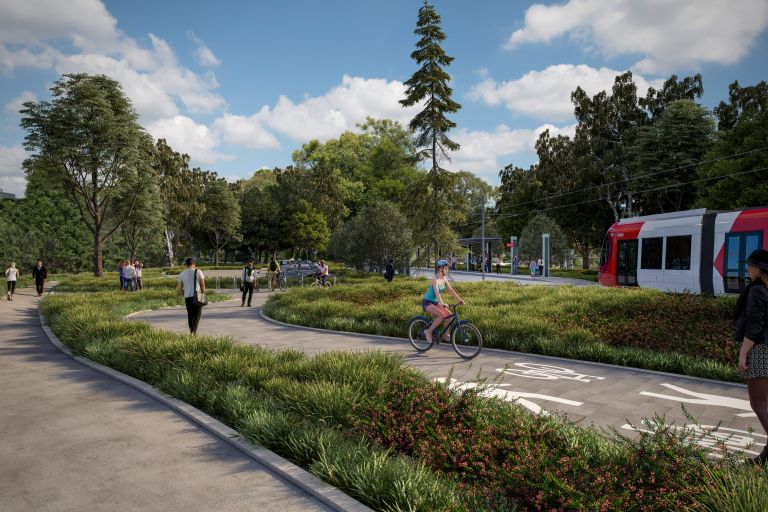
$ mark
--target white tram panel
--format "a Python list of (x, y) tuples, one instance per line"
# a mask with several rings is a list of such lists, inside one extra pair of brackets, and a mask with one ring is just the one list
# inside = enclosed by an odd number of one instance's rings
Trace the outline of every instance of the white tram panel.
[[(716, 261), (719, 254), (724, 248), (725, 240), (725, 235), (731, 232), (734, 224), (741, 211), (717, 213), (715, 224), (713, 255), (713, 261)], [(714, 264), (712, 269), (713, 289), (714, 294), (719, 295), (725, 294), (724, 277), (720, 273)]]
[[(705, 209), (700, 209), (686, 212), (675, 212), (644, 217), (645, 221), (638, 235), (638, 283), (641, 287), (654, 288), (664, 291), (675, 292), (689, 291), (695, 293), (700, 293), (699, 271), (700, 265), (702, 220)], [(648, 269), (642, 269), (642, 263), (643, 239), (662, 238), (662, 250), (660, 268)], [(674, 263), (668, 267), (667, 255), (670, 248), (668, 243), (669, 237), (690, 237), (690, 248), (686, 258), (676, 257)]]

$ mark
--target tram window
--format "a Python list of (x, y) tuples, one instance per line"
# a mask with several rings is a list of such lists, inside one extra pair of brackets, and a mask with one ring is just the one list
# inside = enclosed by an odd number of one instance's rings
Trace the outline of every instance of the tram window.
[(641, 269), (661, 269), (662, 265), (663, 237), (655, 237), (653, 238), (646, 238), (642, 240)]
[(609, 258), (610, 248), (610, 239), (606, 237), (604, 240), (602, 247), (599, 265), (603, 266), (607, 264)]
[(691, 242), (692, 237), (689, 235), (687, 236), (672, 236), (667, 238), (665, 269), (669, 270), (690, 270)]

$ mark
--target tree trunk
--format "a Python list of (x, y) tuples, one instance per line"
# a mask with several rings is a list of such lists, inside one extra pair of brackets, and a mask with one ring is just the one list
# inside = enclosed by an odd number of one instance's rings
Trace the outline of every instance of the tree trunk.
[(103, 257), (103, 241), (101, 237), (100, 231), (97, 229), (94, 233), (94, 277), (102, 277), (103, 273), (102, 271)]
[(173, 232), (166, 228), (164, 235), (165, 235), (165, 251), (166, 265), (170, 267), (174, 265), (175, 259), (173, 244), (173, 240), (174, 236)]
[(579, 251), (582, 258), (582, 269), (588, 270), (590, 267), (589, 257), (590, 249), (588, 243), (579, 247)]

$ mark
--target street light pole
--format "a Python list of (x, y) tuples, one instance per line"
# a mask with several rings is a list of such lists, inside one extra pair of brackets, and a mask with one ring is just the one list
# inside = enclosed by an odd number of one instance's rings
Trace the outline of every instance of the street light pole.
[(485, 257), (486, 253), (485, 232), (485, 227), (486, 205), (486, 198), (484, 193), (483, 196), (482, 224), (481, 232), (482, 254), (481, 264), (482, 270), (482, 281), (486, 280), (485, 279)]

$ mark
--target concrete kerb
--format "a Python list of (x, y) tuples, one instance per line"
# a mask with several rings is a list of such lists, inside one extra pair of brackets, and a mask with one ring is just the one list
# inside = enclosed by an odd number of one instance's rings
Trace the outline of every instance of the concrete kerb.
[[(746, 390), (745, 384), (722, 381), (704, 378), (638, 368), (613, 365), (612, 364), (581, 360), (577, 360), (540, 354), (524, 353), (499, 349), (482, 347), (482, 352), (489, 352), (501, 355), (511, 355), (538, 359), (543, 361), (570, 364), (576, 363), (591, 366), (615, 369), (642, 374), (664, 376), (679, 379), (684, 379), (695, 382), (724, 385)], [(363, 336), (371, 338), (400, 343), (407, 342), (407, 338), (402, 338), (371, 334), (340, 331), (310, 327), (286, 323), (267, 316), (261, 308), (259, 312), (262, 319), (269, 322), (286, 327), (329, 334), (336, 334), (355, 337)]]
[(252, 445), (234, 430), (208, 415), (186, 403), (163, 393), (146, 383), (83, 357), (74, 356), (46, 324), (38, 308), (40, 324), (50, 343), (62, 352), (78, 362), (115, 380), (131, 387), (158, 401), (254, 460), (284, 480), (294, 485), (333, 510), (340, 512), (370, 512), (371, 509), (268, 449)]

